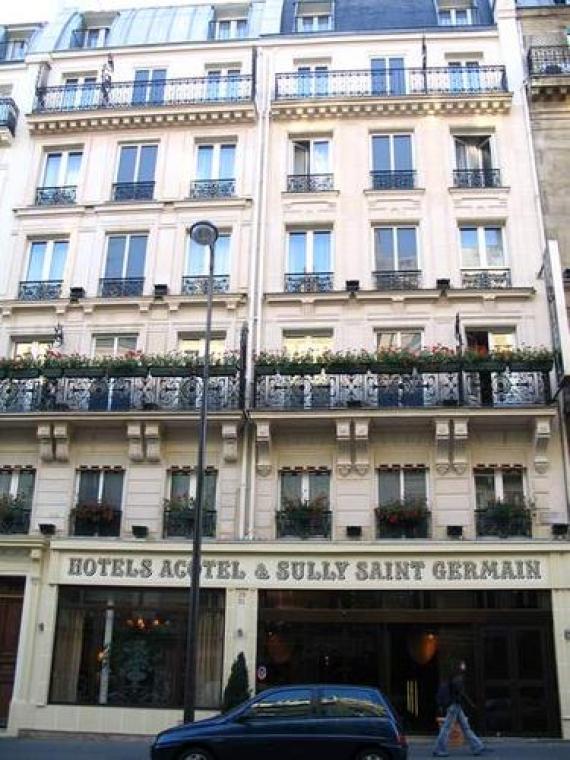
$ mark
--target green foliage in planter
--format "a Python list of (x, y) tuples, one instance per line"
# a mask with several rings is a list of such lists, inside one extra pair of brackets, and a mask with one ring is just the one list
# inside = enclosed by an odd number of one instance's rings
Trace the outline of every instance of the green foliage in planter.
[[(194, 368), (198, 369), (204, 365), (204, 357), (193, 353), (177, 352), (171, 352), (164, 354), (149, 355), (145, 357), (145, 362), (148, 366), (163, 367), (174, 367)], [(222, 354), (215, 354), (210, 356), (209, 367), (216, 367), (239, 368), (240, 358), (238, 352), (227, 351)]]
[(244, 653), (240, 652), (233, 663), (227, 684), (224, 690), (222, 704), (222, 712), (227, 712), (233, 708), (238, 706), (249, 699), (250, 695), (249, 683), (247, 665), (245, 659)]
[(417, 498), (412, 498), (408, 499), (391, 501), (377, 507), (375, 511), (379, 523), (394, 526), (405, 526), (414, 525), (426, 519), (429, 514), (425, 500)]
[(195, 507), (195, 498), (181, 496), (169, 499), (164, 499), (163, 504), (165, 510), (172, 512), (193, 514)]
[(480, 510), (484, 513), (487, 519), (493, 521), (498, 525), (507, 525), (512, 522), (522, 519), (528, 519), (532, 514), (534, 507), (533, 503), (529, 501), (519, 502), (513, 502), (501, 500), (495, 500), (490, 502)]
[(282, 501), (282, 511), (290, 515), (302, 514), (303, 515), (311, 514), (320, 515), (329, 510), (329, 499), (324, 493), (312, 499), (302, 499), (298, 497), (284, 497)]
[(95, 502), (82, 502), (72, 510), (72, 514), (75, 519), (87, 522), (98, 523), (110, 523), (114, 520), (117, 510), (111, 505), (105, 503)]
[(14, 496), (4, 493), (0, 494), (0, 521), (16, 517), (20, 512), (29, 510), (30, 505), (27, 499), (20, 495)]

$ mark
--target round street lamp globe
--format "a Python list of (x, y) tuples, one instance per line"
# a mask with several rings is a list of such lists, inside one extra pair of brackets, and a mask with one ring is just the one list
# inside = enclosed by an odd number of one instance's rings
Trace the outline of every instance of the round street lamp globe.
[(209, 221), (198, 221), (190, 227), (189, 233), (192, 240), (199, 245), (210, 246), (216, 242), (219, 234), (217, 227)]

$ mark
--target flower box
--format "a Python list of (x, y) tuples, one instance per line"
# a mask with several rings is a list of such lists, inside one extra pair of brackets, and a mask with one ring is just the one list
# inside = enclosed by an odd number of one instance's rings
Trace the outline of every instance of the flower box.
[(70, 367), (64, 368), (63, 373), (64, 377), (77, 378), (101, 378), (105, 376), (106, 372), (104, 368), (100, 367)]
[(484, 358), (476, 361), (465, 360), (464, 365), (464, 370), (470, 372), (502, 372), (506, 370), (507, 365), (506, 361), (490, 358), (486, 359)]
[(514, 372), (550, 372), (553, 366), (553, 359), (537, 360), (530, 359), (525, 361), (521, 360), (512, 361), (508, 363), (509, 369)]
[(168, 366), (150, 365), (149, 370), (152, 377), (187, 377), (194, 376), (198, 374), (196, 366)]
[[(234, 376), (237, 372), (237, 368), (233, 366), (225, 365), (210, 365), (209, 370), (209, 377), (230, 377)], [(203, 376), (203, 366), (196, 367), (196, 376), (201, 377)]]
[(3, 379), (7, 377), (7, 369), (3, 367), (1, 368), (0, 369), (0, 379)]
[(63, 374), (63, 369), (60, 367), (44, 367), (42, 370), (42, 374), (45, 378), (50, 379), (54, 379), (61, 378)]
[(117, 368), (109, 368), (107, 371), (107, 375), (110, 377), (122, 378), (131, 377), (146, 377), (148, 373), (148, 367), (125, 367), (123, 368), (119, 367)]
[(13, 368), (8, 368), (8, 376), (13, 379), (33, 379), (39, 377), (40, 373), (39, 368), (28, 367), (19, 369)]
[(408, 366), (374, 362), (370, 366), (370, 371), (377, 374), (399, 375), (406, 374), (411, 374), (413, 371), (413, 366)]

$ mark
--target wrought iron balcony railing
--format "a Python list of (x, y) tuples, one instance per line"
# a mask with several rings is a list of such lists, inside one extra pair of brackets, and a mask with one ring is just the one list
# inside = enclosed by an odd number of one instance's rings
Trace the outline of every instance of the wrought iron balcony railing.
[(371, 180), (371, 190), (414, 189), (416, 185), (416, 174), (415, 170), (375, 170), (370, 172)]
[(385, 271), (377, 271), (373, 272), (374, 283), (377, 290), (416, 290), (421, 288), (421, 270), (411, 270), (393, 271), (387, 270)]
[[(180, 375), (132, 377), (87, 377), (78, 372), (77, 376), (14, 378), (0, 379), (0, 413), (10, 414), (54, 412), (63, 413), (153, 411), (176, 413), (197, 413), (200, 408), (203, 390), (203, 379), (198, 376), (185, 376), (184, 370), (180, 369)], [(208, 383), (208, 407), (211, 412), (238, 410), (242, 404), (242, 394), (239, 371), (230, 372), (225, 375), (212, 374)]]
[(393, 523), (382, 519), (379, 513), (382, 508), (380, 506), (376, 512), (376, 539), (428, 539), (431, 535), (431, 515), (427, 515), (416, 520), (399, 520), (395, 519)]
[(284, 288), (286, 293), (301, 293), (324, 292), (329, 292), (333, 290), (333, 282), (334, 274), (331, 272), (320, 272), (316, 273), (286, 273), (285, 276)]
[(23, 301), (36, 301), (55, 300), (61, 297), (62, 280), (47, 280), (45, 281), (23, 281), (19, 282), (18, 300)]
[(292, 369), (288, 374), (257, 372), (255, 380), (255, 406), (259, 409), (291, 411), (356, 408), (377, 409), (397, 408), (478, 407), (509, 408), (542, 406), (550, 403), (551, 395), (549, 372), (527, 371), (481, 371), (467, 372), (451, 371), (399, 372), (393, 369), (368, 370), (355, 368), (349, 372), (316, 371), (300, 368), (297, 375)]
[(495, 269), (487, 270), (465, 269), (461, 271), (461, 277), (462, 287), (468, 289), (487, 289), (508, 288), (512, 287), (511, 277), (511, 273), (510, 269)]
[[(182, 279), (182, 287), (181, 291), (183, 295), (206, 295), (208, 292), (209, 277), (205, 274), (200, 276), (184, 276)], [(225, 293), (229, 291), (229, 283), (230, 279), (229, 275), (214, 275), (212, 282), (212, 293)]]
[(495, 537), (502, 538), (515, 537), (532, 538), (532, 516), (530, 510), (524, 507), (509, 507), (507, 504), (475, 509), (476, 537)]
[(566, 45), (560, 45), (556, 46), (534, 46), (529, 49), (528, 56), (528, 68), (531, 76), (566, 76), (570, 75), (570, 48)]
[(302, 539), (313, 538), (320, 538), (331, 539), (332, 511), (316, 510), (302, 507), (297, 509), (283, 509), (276, 512), (276, 532), (277, 538), (298, 538)]
[(375, 98), (435, 95), (456, 96), (470, 94), (474, 95), (492, 92), (508, 92), (505, 66), (481, 66), (479, 67), (442, 67), (395, 69), (389, 71), (359, 70), (301, 72), (280, 73), (276, 75), (275, 100), (291, 100), (309, 98)]
[(334, 190), (334, 179), (332, 174), (296, 174), (287, 176), (287, 192), (292, 193), (309, 193), (330, 191)]
[(28, 41), (19, 42), (16, 46), (15, 41), (9, 41), (7, 42), (0, 43), (0, 64), (6, 64), (24, 61), (29, 45)]
[(144, 284), (144, 278), (101, 278), (99, 282), (99, 296), (112, 298), (119, 297), (133, 297), (142, 295)]
[(19, 111), (13, 99), (9, 98), (0, 98), (0, 128), (7, 128), (13, 137), (15, 135), (16, 127)]
[(71, 205), (76, 203), (76, 186), (55, 186), (53, 187), (38, 187), (36, 190), (35, 205), (40, 206), (67, 205)]
[(252, 100), (252, 75), (238, 74), (220, 77), (199, 77), (180, 79), (168, 79), (151, 82), (102, 82), (93, 84), (56, 86), (37, 88), (35, 100), (32, 110), (33, 114), (108, 109), (144, 109), (197, 104), (245, 102)]
[(456, 169), (453, 173), (454, 187), (459, 188), (496, 188), (501, 187), (501, 178), (499, 169)]
[(153, 200), (155, 183), (154, 181), (149, 181), (145, 182), (128, 182), (114, 183), (112, 186), (112, 201), (144, 201)]
[(15, 507), (6, 510), (0, 514), (0, 535), (25, 534), (29, 533), (31, 511), (31, 507)]
[(93, 509), (91, 516), (88, 509), (82, 510), (80, 514), (75, 514), (76, 510), (72, 510), (70, 518), (70, 535), (86, 537), (90, 536), (97, 537), (118, 537), (120, 534), (121, 518), (122, 514), (120, 508), (113, 508), (111, 516), (100, 516), (99, 510)]
[[(195, 527), (195, 511), (192, 509), (173, 509), (165, 508), (164, 513), (163, 534), (165, 538), (193, 538)], [(202, 517), (202, 535), (206, 538), (213, 538), (216, 534), (216, 511), (211, 509), (204, 509)]]
[(236, 187), (235, 179), (211, 179), (209, 180), (196, 180), (191, 183), (189, 197), (194, 200), (209, 199), (219, 199), (235, 197)]

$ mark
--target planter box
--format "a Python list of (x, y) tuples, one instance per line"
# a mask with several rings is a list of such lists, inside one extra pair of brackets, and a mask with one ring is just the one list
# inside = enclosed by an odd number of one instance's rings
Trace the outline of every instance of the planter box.
[(40, 370), (36, 368), (25, 368), (21, 369), (8, 369), (8, 377), (15, 379), (33, 379), (39, 377), (40, 373)]
[(3, 379), (7, 377), (7, 369), (3, 368), (0, 368), (0, 379)]
[[(211, 377), (231, 377), (235, 376), (238, 372), (238, 368), (234, 367), (218, 365), (212, 365), (209, 369), (209, 373)], [(200, 367), (200, 375), (202, 374), (202, 370)]]
[(178, 367), (156, 366), (150, 366), (149, 369), (151, 376), (156, 377), (188, 377), (198, 375), (197, 367), (188, 367), (182, 366)]
[(448, 361), (450, 362), (419, 363), (417, 367), (419, 373), (423, 373), (427, 372), (436, 373), (453, 373), (461, 371), (461, 363), (458, 361)]
[(372, 363), (369, 368), (371, 372), (379, 374), (407, 375), (412, 374), (414, 367), (412, 366), (399, 366), (392, 364)]
[(329, 374), (346, 374), (350, 375), (357, 374), (366, 374), (369, 368), (369, 365), (359, 364), (336, 364), (332, 363), (324, 369)]
[(42, 369), (42, 375), (46, 378), (51, 379), (58, 378), (62, 377), (63, 373), (63, 369), (59, 367), (47, 367)]
[(148, 367), (134, 367), (132, 368), (124, 368), (108, 369), (107, 372), (108, 377), (124, 378), (129, 377), (146, 377), (148, 373)]
[(535, 361), (513, 361), (508, 364), (510, 370), (514, 372), (550, 372), (553, 366), (553, 360), (546, 360), (541, 362)]
[(106, 371), (102, 368), (78, 367), (76, 368), (64, 368), (63, 373), (64, 377), (79, 378), (101, 378), (106, 375)]
[(467, 372), (504, 372), (507, 366), (506, 362), (491, 359), (489, 360), (484, 360), (472, 364), (470, 363), (464, 363), (463, 369)]

